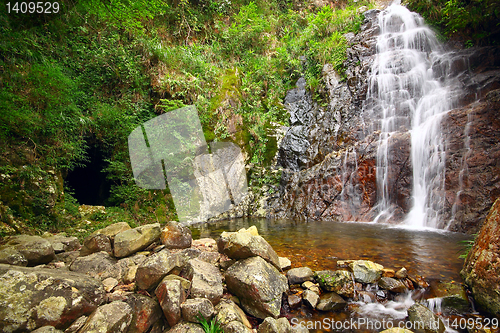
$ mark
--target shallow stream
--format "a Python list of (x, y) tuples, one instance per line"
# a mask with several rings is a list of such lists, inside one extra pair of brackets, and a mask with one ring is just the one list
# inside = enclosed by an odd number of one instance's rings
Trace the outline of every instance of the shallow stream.
[[(374, 325), (380, 325), (384, 322), (391, 322), (395, 327), (406, 318), (406, 309), (414, 303), (413, 299), (439, 297), (461, 292), (461, 279), (459, 273), (464, 262), (459, 257), (465, 247), (459, 242), (471, 239), (468, 235), (437, 230), (419, 230), (405, 229), (378, 223), (341, 223), (321, 221), (303, 222), (287, 220), (271, 220), (250, 218), (216, 222), (192, 227), (194, 238), (212, 237), (216, 239), (222, 231), (235, 231), (255, 225), (261, 234), (272, 246), (279, 255), (290, 259), (293, 267), (307, 266), (314, 270), (336, 269), (337, 260), (360, 259), (371, 260), (395, 271), (404, 266), (412, 276), (418, 275), (423, 276), (430, 285), (424, 293), (403, 295), (397, 299), (379, 303), (350, 302), (344, 311), (323, 313), (309, 309), (305, 306), (290, 311), (288, 317), (294, 322), (301, 321), (305, 324), (316, 323), (317, 327), (309, 332), (380, 332), (382, 327), (354, 327), (359, 320), (373, 320)], [(345, 327), (337, 329), (331, 327), (342, 322)]]

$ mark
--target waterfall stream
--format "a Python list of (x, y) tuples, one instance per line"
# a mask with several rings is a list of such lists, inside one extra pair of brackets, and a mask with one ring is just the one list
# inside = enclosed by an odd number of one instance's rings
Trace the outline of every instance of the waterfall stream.
[(438, 213), (444, 206), (444, 189), (445, 149), (444, 140), (440, 127), (442, 118), (452, 107), (453, 103), (449, 88), (444, 79), (434, 74), (433, 63), (445, 56), (432, 30), (425, 26), (423, 19), (418, 15), (399, 5), (393, 4), (379, 14), (378, 19), (380, 30), (376, 46), (377, 50), (371, 73), (365, 106), (365, 111), (376, 120), (374, 130), (381, 131), (377, 151), (377, 192), (378, 200), (376, 221), (388, 221), (395, 215), (397, 207), (396, 202), (398, 194), (394, 189), (397, 179), (391, 164), (393, 150), (398, 148), (392, 144), (395, 139), (409, 141), (411, 149), (409, 159), (412, 170), (412, 195), (409, 212), (405, 219), (406, 225), (417, 228), (424, 227), (439, 228)]

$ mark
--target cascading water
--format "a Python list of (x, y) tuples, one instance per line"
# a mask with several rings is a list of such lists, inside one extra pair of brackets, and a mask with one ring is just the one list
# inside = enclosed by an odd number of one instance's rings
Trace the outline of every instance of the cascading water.
[(377, 152), (377, 165), (378, 215), (375, 221), (388, 221), (395, 215), (397, 195), (394, 190), (395, 177), (391, 169), (392, 142), (397, 138), (401, 140), (409, 140), (411, 149), (410, 158), (413, 174), (411, 211), (406, 215), (406, 224), (415, 227), (439, 227), (438, 214), (444, 204), (444, 182), (445, 156), (444, 141), (440, 128), (442, 118), (452, 106), (451, 95), (446, 85), (440, 82), (440, 78), (434, 76), (432, 67), (436, 60), (442, 57), (441, 48), (432, 31), (424, 25), (423, 18), (400, 5), (393, 4), (379, 14), (378, 21), (380, 32), (377, 42), (377, 53), (372, 68), (365, 107), (365, 111), (372, 117), (379, 120), (375, 125), (380, 134)]

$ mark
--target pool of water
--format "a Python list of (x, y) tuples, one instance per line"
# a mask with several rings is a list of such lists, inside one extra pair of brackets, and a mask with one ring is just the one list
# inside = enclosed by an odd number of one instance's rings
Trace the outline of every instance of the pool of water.
[[(405, 294), (384, 302), (367, 303), (351, 301), (343, 311), (331, 312), (322, 312), (311, 309), (304, 305), (296, 309), (289, 310), (286, 314), (292, 324), (302, 324), (309, 327), (311, 332), (379, 332), (386, 328), (406, 323), (407, 309), (418, 299), (444, 296), (462, 292), (460, 273), (464, 260), (459, 258), (464, 248), (461, 242), (472, 238), (467, 235), (436, 230), (411, 230), (377, 223), (344, 223), (320, 221), (304, 222), (288, 220), (274, 220), (250, 218), (224, 221), (192, 226), (193, 238), (211, 237), (216, 239), (224, 231), (235, 231), (255, 225), (261, 234), (272, 246), (279, 255), (290, 258), (293, 267), (307, 266), (313, 270), (336, 269), (337, 260), (358, 259), (371, 260), (395, 271), (404, 266), (412, 276), (421, 275), (431, 286), (423, 293)], [(447, 332), (457, 332), (448, 328)]]

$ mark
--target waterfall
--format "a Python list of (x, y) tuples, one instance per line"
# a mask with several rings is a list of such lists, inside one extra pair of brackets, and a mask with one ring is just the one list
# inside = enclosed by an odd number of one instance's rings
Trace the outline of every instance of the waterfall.
[(412, 169), (412, 190), (410, 208), (404, 222), (411, 227), (441, 227), (437, 216), (444, 206), (444, 192), (445, 150), (444, 140), (441, 131), (441, 119), (452, 106), (451, 95), (445, 81), (433, 72), (433, 64), (442, 57), (442, 49), (434, 34), (424, 23), (421, 17), (402, 6), (393, 4), (379, 14), (378, 19), (380, 30), (376, 46), (377, 53), (374, 61), (369, 79), (365, 110), (372, 119), (376, 119), (373, 130), (380, 132), (377, 154), (377, 194), (378, 200), (376, 221), (390, 221), (394, 216), (398, 207), (396, 203), (398, 194), (394, 191), (396, 181), (392, 165), (394, 147), (390, 144), (395, 140), (408, 140), (411, 149), (409, 158)]

